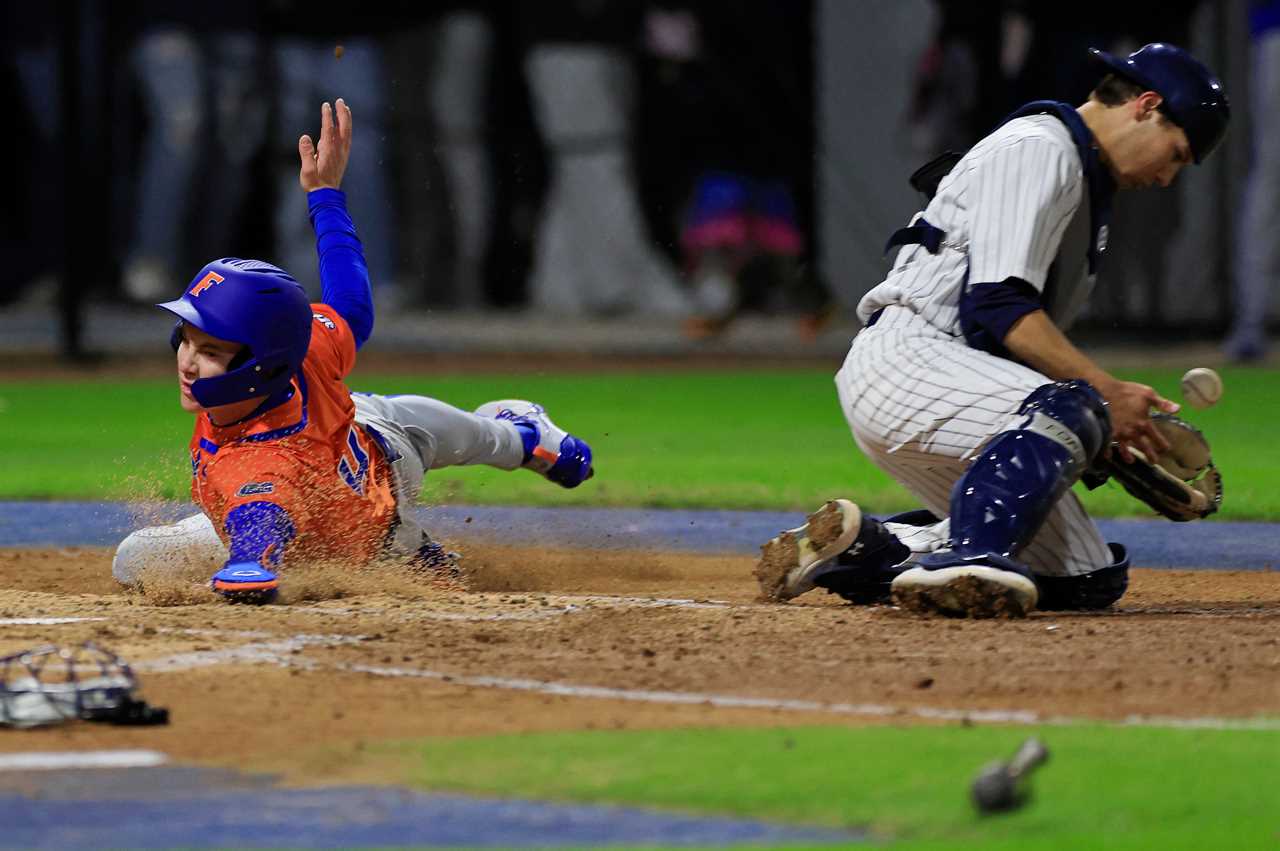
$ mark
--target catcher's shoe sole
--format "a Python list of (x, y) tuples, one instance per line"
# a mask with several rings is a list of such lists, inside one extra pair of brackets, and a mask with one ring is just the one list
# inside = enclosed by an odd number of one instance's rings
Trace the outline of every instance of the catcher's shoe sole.
[(1020, 618), (1033, 611), (1038, 601), (1038, 591), (1033, 581), (1015, 572), (982, 565), (961, 565), (930, 570), (922, 567), (911, 568), (895, 578), (891, 585), (891, 596), (894, 603), (905, 610), (921, 614), (940, 614), (978, 618)]
[(850, 500), (837, 499), (829, 501), (808, 517), (804, 525), (781, 533), (762, 546), (762, 553), (753, 573), (760, 586), (762, 599), (774, 602), (786, 601), (815, 588), (814, 579), (826, 565), (854, 544), (862, 525), (862, 514), (858, 506)]

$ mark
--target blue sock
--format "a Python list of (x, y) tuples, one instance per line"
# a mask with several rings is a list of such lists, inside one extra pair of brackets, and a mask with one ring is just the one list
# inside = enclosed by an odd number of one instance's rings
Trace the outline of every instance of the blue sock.
[(538, 429), (534, 424), (528, 422), (516, 421), (513, 424), (519, 432), (522, 440), (524, 455), (522, 463), (528, 463), (533, 456), (533, 452), (539, 443), (540, 437)]

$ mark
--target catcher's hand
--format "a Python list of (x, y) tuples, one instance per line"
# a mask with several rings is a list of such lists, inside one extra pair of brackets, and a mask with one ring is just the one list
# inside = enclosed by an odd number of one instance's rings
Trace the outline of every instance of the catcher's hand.
[(1126, 463), (1113, 452), (1111, 457), (1100, 462), (1100, 477), (1095, 474), (1090, 484), (1095, 486), (1108, 476), (1115, 478), (1130, 494), (1171, 520), (1182, 522), (1203, 518), (1217, 511), (1222, 502), (1222, 484), (1221, 475), (1212, 461), (1209, 443), (1200, 431), (1182, 419), (1167, 413), (1155, 413), (1150, 416), (1155, 427), (1169, 444), (1169, 448), (1150, 461), (1141, 450), (1131, 449), (1133, 463)]

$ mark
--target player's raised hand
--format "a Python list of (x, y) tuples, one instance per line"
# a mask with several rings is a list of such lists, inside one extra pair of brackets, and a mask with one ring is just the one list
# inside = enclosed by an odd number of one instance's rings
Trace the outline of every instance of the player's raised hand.
[(298, 147), (301, 163), (299, 180), (303, 190), (308, 192), (322, 188), (339, 188), (349, 158), (352, 136), (352, 123), (351, 110), (340, 97), (335, 103), (336, 110), (327, 102), (321, 106), (321, 129), (318, 144), (305, 134), (299, 138)]
[(1148, 459), (1153, 459), (1169, 448), (1168, 442), (1153, 424), (1150, 415), (1152, 409), (1174, 414), (1181, 407), (1176, 403), (1162, 397), (1150, 386), (1133, 382), (1117, 381), (1100, 392), (1109, 404), (1112, 424), (1112, 439), (1121, 458), (1126, 464), (1134, 461), (1131, 449), (1135, 448), (1143, 452)]

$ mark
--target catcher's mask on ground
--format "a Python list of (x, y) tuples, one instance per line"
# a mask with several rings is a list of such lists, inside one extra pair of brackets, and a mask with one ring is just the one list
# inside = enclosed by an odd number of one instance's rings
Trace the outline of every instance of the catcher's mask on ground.
[(32, 727), (79, 719), (124, 724), (163, 724), (168, 722), (168, 710), (149, 706), (131, 695), (138, 682), (128, 664), (117, 655), (90, 642), (68, 646), (45, 645), (0, 658), (0, 724), (17, 727)]

